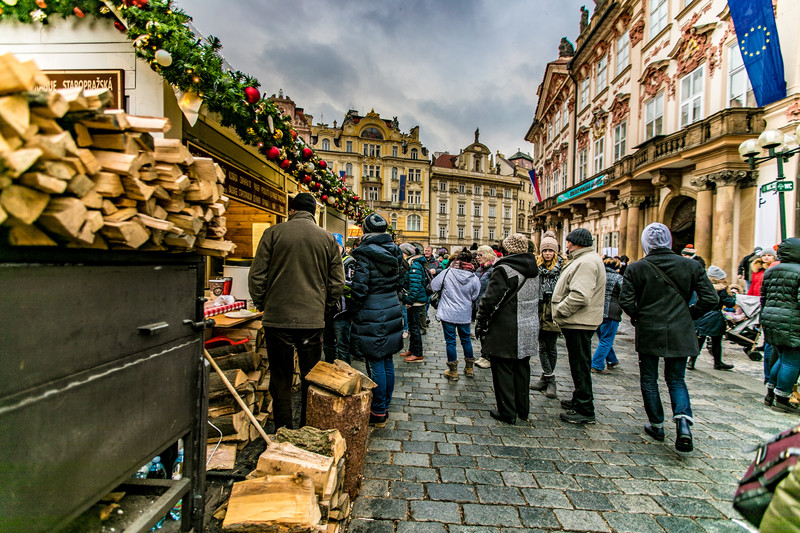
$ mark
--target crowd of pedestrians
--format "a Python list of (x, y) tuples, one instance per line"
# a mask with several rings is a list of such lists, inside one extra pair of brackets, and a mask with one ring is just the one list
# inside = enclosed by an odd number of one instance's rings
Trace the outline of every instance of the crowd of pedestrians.
[[(476, 246), (448, 255), (447, 250), (395, 242), (383, 217), (371, 213), (362, 223), (363, 234), (347, 251), (342, 235), (328, 233), (316, 224), (314, 198), (304, 192), (291, 199), (289, 221), (269, 228), (262, 236), (250, 274), (250, 292), (256, 307), (264, 311), (263, 325), (271, 372), (270, 391), (273, 398), (276, 427), (292, 427), (291, 389), (294, 350), (298, 354), (301, 379), (319, 359), (363, 360), (375, 387), (369, 423), (382, 427), (388, 419), (395, 378), (395, 355), (410, 364), (426, 360), (422, 340), (433, 320), (441, 324), (444, 340), (443, 376), (451, 381), (474, 377), (476, 367), (491, 369), (496, 404), (489, 415), (509, 425), (530, 416), (530, 390), (542, 392), (548, 398), (558, 398), (555, 371), (559, 358), (556, 340), (563, 335), (573, 388), (570, 397), (561, 400), (561, 420), (578, 425), (596, 422), (591, 375), (609, 374), (620, 363), (613, 346), (623, 311), (634, 326), (641, 390), (647, 421), (643, 431), (656, 440), (665, 441), (665, 417), (657, 384), (660, 365), (670, 395), (675, 431), (675, 446), (680, 452), (693, 450), (691, 400), (685, 381), (686, 368), (693, 369), (706, 340), (717, 371), (734, 368), (722, 360), (722, 340), (728, 326), (748, 318), (736, 301), (746, 288), (730, 282), (724, 269), (706, 265), (690, 245), (675, 254), (670, 230), (660, 222), (647, 225), (640, 238), (645, 258), (631, 263), (627, 257), (600, 257), (589, 231), (580, 227), (567, 233), (563, 252), (554, 233), (548, 231), (542, 237), (539, 250), (523, 234), (511, 234), (494, 246)], [(741, 262), (736, 276), (746, 284), (748, 294), (761, 297), (764, 355), (765, 403), (781, 411), (800, 412), (792, 396), (800, 371), (800, 239), (788, 238), (778, 247), (759, 247)], [(531, 367), (539, 366), (539, 378), (531, 384)], [(593, 335), (599, 338), (595, 351), (590, 350)], [(459, 362), (459, 345), (463, 358), (463, 371)]]

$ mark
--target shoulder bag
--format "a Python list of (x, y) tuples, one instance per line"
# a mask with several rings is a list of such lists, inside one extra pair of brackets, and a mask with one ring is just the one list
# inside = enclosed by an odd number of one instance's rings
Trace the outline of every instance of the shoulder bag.
[[(446, 270), (443, 279), (441, 288), (437, 291), (431, 293), (429, 300), (430, 304), (434, 309), (438, 309), (441, 297), (442, 292), (444, 288), (444, 283), (449, 272), (449, 270)], [(427, 285), (430, 286), (430, 284)]]
[(670, 277), (663, 272), (658, 266), (644, 258), (642, 262), (646, 264), (656, 273), (656, 277), (660, 279), (675, 290), (681, 297), (685, 301), (688, 303), (688, 299), (686, 297)]

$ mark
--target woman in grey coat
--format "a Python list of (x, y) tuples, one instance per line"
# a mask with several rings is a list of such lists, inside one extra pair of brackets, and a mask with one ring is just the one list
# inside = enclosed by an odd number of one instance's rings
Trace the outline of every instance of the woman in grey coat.
[(447, 364), (448, 370), (444, 372), (444, 376), (452, 381), (458, 381), (456, 335), (459, 336), (464, 353), (465, 361), (464, 375), (468, 377), (474, 377), (474, 358), (470, 335), (472, 304), (478, 297), (480, 290), (480, 282), (474, 274), (474, 267), (471, 262), (471, 253), (462, 251), (448, 268), (438, 274), (431, 282), (431, 288), (434, 292), (441, 290), (441, 298), (436, 314), (437, 319), (441, 321), (446, 344)]
[(512, 234), (503, 241), (503, 247), (507, 254), (496, 262), (484, 295), (480, 301), (476, 321), (476, 335), (481, 341), (482, 356), (490, 359), (494, 390), (498, 409), (489, 411), (493, 418), (513, 425), (517, 418), (526, 420), (529, 414), (530, 357), (538, 353), (539, 321), (538, 317), (539, 287), (539, 271), (535, 256), (528, 252), (528, 241), (523, 234)]

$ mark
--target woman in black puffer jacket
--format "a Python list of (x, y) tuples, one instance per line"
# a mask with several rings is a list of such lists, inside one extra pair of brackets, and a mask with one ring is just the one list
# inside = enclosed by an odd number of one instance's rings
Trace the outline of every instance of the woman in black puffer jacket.
[(800, 412), (797, 406), (788, 401), (800, 373), (800, 239), (792, 237), (785, 240), (778, 246), (777, 257), (780, 263), (765, 271), (761, 293), (762, 304), (761, 319), (766, 342), (772, 345), (778, 354), (778, 362), (772, 367), (768, 380), (768, 394), (765, 403), (773, 392), (775, 403), (773, 410), (795, 413)]
[(366, 218), (362, 225), (365, 234), (360, 245), (351, 253), (357, 264), (353, 278), (350, 301), (353, 317), (351, 332), (351, 348), (354, 355), (365, 359), (369, 376), (378, 385), (373, 391), (370, 424), (384, 426), (388, 417), (387, 413), (394, 387), (394, 366), (392, 356), (402, 349), (402, 315), (398, 293), (402, 286), (404, 271), (402, 253), (386, 231), (388, 224), (381, 216), (374, 213)]

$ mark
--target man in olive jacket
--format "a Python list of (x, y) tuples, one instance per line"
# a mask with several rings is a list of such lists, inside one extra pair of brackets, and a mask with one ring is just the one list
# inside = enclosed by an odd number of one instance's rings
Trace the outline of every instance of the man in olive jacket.
[(586, 228), (577, 228), (569, 233), (566, 238), (566, 247), (570, 260), (561, 273), (552, 296), (552, 307), (553, 321), (560, 327), (565, 340), (574, 388), (572, 399), (561, 402), (566, 411), (560, 415), (561, 419), (567, 422), (579, 424), (595, 423), (595, 416), (590, 368), (591, 353), (591, 338), (598, 327), (603, 321), (606, 282), (605, 267), (600, 256), (592, 249), (593, 237)]
[(256, 307), (264, 312), (262, 321), (271, 374), (269, 388), (273, 401), (273, 410), (276, 429), (282, 427), (292, 428), (292, 411), (291, 390), (294, 368), (294, 350), (297, 349), (302, 387), (302, 397), (300, 426), (305, 425), (305, 410), (308, 385), (303, 378), (321, 358), (326, 309), (334, 307), (344, 290), (344, 270), (335, 237), (317, 225), (314, 217), (316, 202), (310, 193), (299, 193), (291, 201), (288, 221), (267, 228), (260, 241), (249, 274), (249, 291)]

